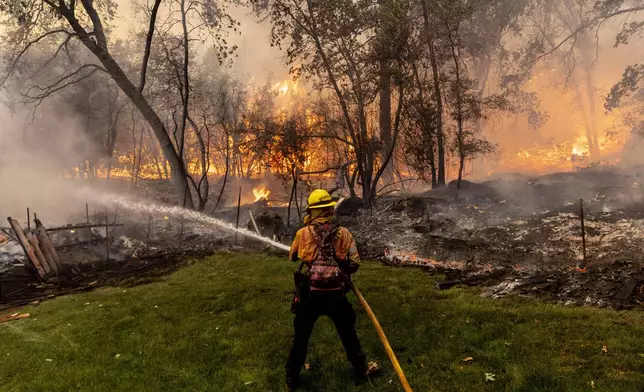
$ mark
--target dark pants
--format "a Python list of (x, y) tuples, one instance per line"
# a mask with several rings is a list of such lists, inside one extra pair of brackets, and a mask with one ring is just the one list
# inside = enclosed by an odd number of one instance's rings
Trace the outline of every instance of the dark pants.
[(350, 303), (342, 291), (328, 293), (312, 293), (298, 305), (295, 313), (294, 326), (295, 330), (293, 343), (286, 366), (287, 376), (297, 378), (305, 362), (309, 339), (318, 318), (324, 315), (328, 316), (333, 322), (345, 349), (348, 358), (356, 372), (360, 374), (366, 372), (366, 358), (362, 350), (355, 328), (356, 315)]

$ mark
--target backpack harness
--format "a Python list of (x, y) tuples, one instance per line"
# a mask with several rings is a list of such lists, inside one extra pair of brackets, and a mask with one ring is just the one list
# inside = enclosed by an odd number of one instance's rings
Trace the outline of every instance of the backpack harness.
[[(310, 263), (302, 262), (297, 270), (294, 274), (294, 278), (296, 289), (296, 293), (293, 302), (292, 308), (295, 306), (312, 291), (346, 291), (349, 275), (344, 272), (341, 266), (342, 262), (337, 259), (335, 248), (335, 240), (340, 226), (334, 223), (314, 224), (315, 232), (309, 225), (308, 229), (311, 233), (318, 249), (315, 259)], [(304, 272), (301, 271), (306, 264), (307, 270)]]

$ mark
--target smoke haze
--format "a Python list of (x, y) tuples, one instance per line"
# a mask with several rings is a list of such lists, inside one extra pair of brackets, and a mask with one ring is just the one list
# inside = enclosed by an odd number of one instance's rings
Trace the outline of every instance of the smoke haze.
[[(34, 125), (29, 125), (31, 113), (27, 108), (18, 106), (13, 113), (5, 107), (0, 107), (0, 180), (0, 216), (24, 216), (26, 207), (30, 206), (49, 220), (63, 221), (72, 214), (83, 213), (84, 201), (77, 199), (69, 181), (61, 176), (62, 171), (81, 158), (82, 151), (89, 149), (91, 143), (85, 139), (83, 125), (60, 100), (50, 100), (36, 112)], [(573, 168), (570, 164), (557, 160), (567, 155), (556, 156), (551, 162), (535, 164), (562, 143), (570, 143), (569, 148), (583, 148), (584, 122), (580, 109), (581, 102), (574, 86), (581, 81), (566, 80), (566, 70), (557, 66), (556, 61), (548, 61), (546, 65), (541, 65), (526, 86), (526, 90), (537, 93), (540, 103), (540, 110), (548, 114), (548, 120), (539, 129), (531, 129), (524, 117), (502, 114), (489, 118), (483, 129), (483, 136), (498, 146), (498, 153), (474, 163), (466, 173), (472, 178), (481, 179), (500, 172), (542, 173)], [(622, 163), (644, 164), (644, 146), (640, 139), (631, 139), (627, 149), (621, 148), (628, 139), (628, 130), (622, 126), (612, 140), (604, 132), (620, 121), (620, 111), (606, 114), (603, 108), (604, 100), (611, 87), (620, 77), (625, 66), (639, 61), (643, 53), (638, 42), (632, 42), (627, 46), (613, 48), (616, 26), (602, 30), (597, 62), (593, 65), (596, 87), (595, 102), (585, 103), (592, 106), (597, 114), (597, 129), (602, 142), (600, 148), (605, 158), (622, 157)], [(287, 66), (283, 64), (283, 54), (276, 48), (270, 46), (270, 26), (264, 22), (258, 22), (247, 8), (233, 4), (229, 10), (232, 16), (241, 23), (239, 36), (231, 32), (229, 43), (238, 46), (237, 57), (231, 68), (232, 72), (245, 81), (253, 80), (260, 84), (269, 77), (279, 80), (289, 79)], [(130, 1), (120, 0), (114, 34), (123, 40), (129, 36), (136, 21)], [(205, 55), (208, 48), (203, 45), (197, 47), (200, 55)], [(488, 87), (490, 93), (498, 89), (498, 82)], [(453, 166), (449, 170), (453, 179), (456, 172)]]
[(26, 208), (31, 206), (31, 212), (39, 213), (44, 222), (64, 223), (73, 213), (81, 213), (85, 207), (76, 197), (77, 184), (72, 184), (62, 176), (63, 171), (76, 159), (80, 160), (79, 153), (89, 148), (90, 144), (83, 135), (82, 126), (60, 102), (50, 102), (34, 114), (21, 106), (14, 113), (4, 106), (0, 106), (0, 215), (4, 223), (0, 226), (6, 226), (5, 218), (10, 215), (23, 224), (26, 220)]

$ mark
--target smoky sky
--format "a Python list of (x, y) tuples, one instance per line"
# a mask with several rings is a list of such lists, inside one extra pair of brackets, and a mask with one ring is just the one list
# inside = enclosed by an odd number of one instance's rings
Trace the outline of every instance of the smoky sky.
[[(231, 16), (241, 24), (239, 33), (230, 32), (229, 39), (230, 45), (237, 45), (236, 58), (231, 67), (231, 71), (236, 75), (244, 79), (252, 79), (262, 82), (268, 78), (282, 80), (289, 78), (288, 67), (284, 65), (283, 55), (278, 48), (270, 46), (270, 23), (258, 20), (251, 12), (249, 8), (242, 5), (237, 2), (228, 5), (227, 9)], [(127, 37), (133, 29), (142, 30), (136, 23), (140, 23), (134, 19), (133, 8), (131, 0), (118, 0), (118, 9), (115, 24), (115, 33), (120, 37)], [(195, 41), (195, 48), (201, 55), (205, 54), (207, 47)]]

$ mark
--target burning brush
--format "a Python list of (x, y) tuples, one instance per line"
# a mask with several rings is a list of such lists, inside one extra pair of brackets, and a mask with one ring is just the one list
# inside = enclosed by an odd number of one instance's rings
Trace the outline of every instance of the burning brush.
[(253, 188), (253, 193), (255, 197), (255, 202), (257, 202), (263, 199), (267, 201), (270, 194), (272, 192), (265, 188)]

